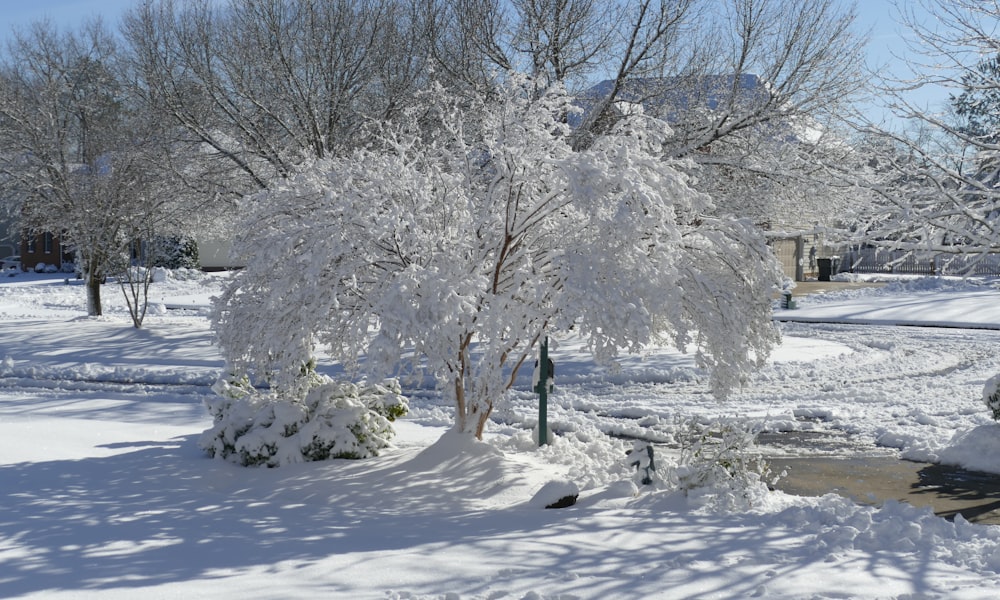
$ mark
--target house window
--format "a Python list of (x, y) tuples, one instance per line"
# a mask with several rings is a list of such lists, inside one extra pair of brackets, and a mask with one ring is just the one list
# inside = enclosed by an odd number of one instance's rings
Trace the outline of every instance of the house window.
[(50, 233), (45, 233), (43, 236), (44, 253), (49, 254), (53, 253), (53, 235)]
[(28, 254), (32, 254), (36, 252), (36, 241), (35, 237), (31, 236), (32, 237), (28, 237), (26, 244), (26, 250)]

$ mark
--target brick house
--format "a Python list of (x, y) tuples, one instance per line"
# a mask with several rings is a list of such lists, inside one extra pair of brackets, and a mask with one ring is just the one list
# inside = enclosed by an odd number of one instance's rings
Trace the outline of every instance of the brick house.
[(72, 264), (74, 260), (73, 253), (64, 248), (56, 235), (49, 233), (32, 236), (23, 236), (21, 240), (20, 251), (22, 268), (26, 270), (34, 270), (38, 264), (53, 265), (61, 270), (66, 265)]

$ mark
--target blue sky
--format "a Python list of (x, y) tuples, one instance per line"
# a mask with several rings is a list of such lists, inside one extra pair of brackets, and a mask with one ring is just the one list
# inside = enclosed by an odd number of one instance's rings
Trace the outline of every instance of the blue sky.
[[(864, 31), (869, 32), (868, 59), (870, 67), (875, 68), (884, 65), (895, 75), (906, 78), (909, 74), (904, 63), (896, 57), (907, 55), (910, 50), (906, 44), (906, 38), (912, 38), (912, 33), (904, 26), (897, 22), (897, 11), (894, 7), (894, 0), (859, 0), (857, 9), (859, 15), (858, 24)], [(925, 86), (908, 94), (908, 99), (916, 105), (932, 109), (938, 108), (948, 100), (948, 90), (935, 86)], [(906, 5), (907, 9), (920, 11), (919, 3), (911, 2), (899, 2)]]
[(81, 20), (101, 14), (109, 23), (114, 23), (123, 11), (134, 4), (136, 0), (0, 0), (3, 7), (0, 22), (7, 22), (3, 32), (5, 36), (11, 26), (26, 25), (36, 20), (50, 18), (60, 24), (70, 25)]
[[(101, 14), (109, 24), (114, 24), (125, 9), (135, 4), (138, 0), (0, 0), (2, 8), (0, 20), (0, 38), (6, 37), (11, 26), (24, 26), (35, 20), (48, 17), (61, 25), (70, 26), (86, 18)], [(903, 42), (904, 28), (896, 23), (893, 0), (859, 0), (858, 5), (859, 27), (866, 30), (871, 27), (871, 40), (869, 48), (869, 60), (874, 65), (888, 61), (893, 62), (892, 51), (899, 53), (907, 51)], [(912, 98), (922, 104), (938, 104), (947, 99), (947, 94), (938, 88), (916, 92)]]

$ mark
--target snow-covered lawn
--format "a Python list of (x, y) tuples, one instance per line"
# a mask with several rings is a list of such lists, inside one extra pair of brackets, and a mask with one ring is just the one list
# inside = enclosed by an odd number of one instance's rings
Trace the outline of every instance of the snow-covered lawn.
[[(538, 450), (530, 440), (538, 403), (525, 381), (490, 428), (488, 445), (446, 434), (451, 408), (423, 384), (410, 384), (411, 414), (399, 424), (395, 447), (377, 459), (249, 470), (206, 458), (197, 447), (197, 436), (211, 424), (202, 404), (221, 366), (203, 310), (223, 276), (191, 276), (153, 285), (154, 310), (144, 330), (133, 330), (114, 286), (105, 287), (108, 317), (86, 319), (82, 285), (53, 276), (21, 275), (0, 281), (0, 598), (327, 598), (420, 599), (747, 598), (994, 598), (1000, 582), (1000, 527), (951, 522), (900, 503), (865, 508), (834, 495), (808, 499), (755, 489), (747, 507), (726, 509), (727, 493), (719, 489), (685, 495), (661, 485), (637, 489), (623, 455), (632, 436), (672, 445), (690, 420), (750, 418), (770, 430), (846, 431), (859, 446), (896, 448), (906, 458), (952, 462), (1000, 473), (1000, 427), (991, 421), (979, 395), (985, 379), (1000, 372), (1000, 331), (894, 326), (886, 324), (913, 321), (1000, 327), (1000, 288), (931, 279), (802, 299), (798, 314), (823, 320), (864, 313), (868, 326), (786, 323), (784, 345), (744, 390), (722, 403), (712, 399), (702, 374), (684, 354), (657, 351), (625, 361), (621, 373), (597, 370), (572, 340), (553, 345), (558, 381), (549, 409), (555, 442)], [(536, 494), (547, 482), (569, 480), (584, 488), (576, 507), (546, 511)], [(975, 298), (974, 308), (955, 308), (962, 298)]]

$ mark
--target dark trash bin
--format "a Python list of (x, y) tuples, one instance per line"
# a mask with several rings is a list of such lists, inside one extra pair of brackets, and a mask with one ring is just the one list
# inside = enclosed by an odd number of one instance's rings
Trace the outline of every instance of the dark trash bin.
[(836, 262), (840, 262), (832, 258), (817, 258), (818, 274), (818, 281), (831, 281), (831, 276), (834, 272), (836, 266)]

